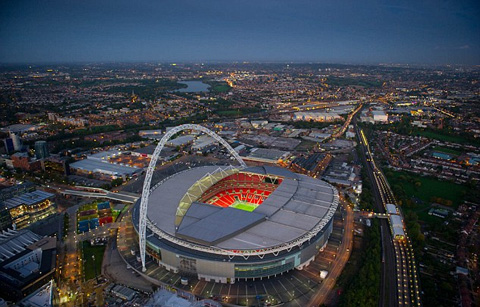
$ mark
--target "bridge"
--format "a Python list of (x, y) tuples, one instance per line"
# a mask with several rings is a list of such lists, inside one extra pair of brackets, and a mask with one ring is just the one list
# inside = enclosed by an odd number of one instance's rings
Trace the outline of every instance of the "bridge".
[(132, 193), (128, 193), (121, 192), (115, 193), (102, 189), (96, 188), (94, 192), (93, 189), (83, 190), (75, 190), (67, 189), (60, 191), (61, 194), (66, 195), (72, 195), (85, 197), (96, 198), (104, 198), (123, 202), (132, 204), (136, 202), (140, 197), (140, 195), (136, 195)]

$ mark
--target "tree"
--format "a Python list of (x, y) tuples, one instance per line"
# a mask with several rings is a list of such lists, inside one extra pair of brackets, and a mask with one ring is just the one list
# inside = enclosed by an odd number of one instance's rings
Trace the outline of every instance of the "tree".
[(117, 178), (113, 180), (112, 181), (111, 183), (112, 187), (116, 187), (122, 184), (123, 183), (123, 179), (121, 178)]

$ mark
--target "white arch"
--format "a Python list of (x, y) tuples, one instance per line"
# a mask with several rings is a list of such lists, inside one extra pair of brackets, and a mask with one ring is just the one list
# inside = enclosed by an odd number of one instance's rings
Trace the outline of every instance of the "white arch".
[(151, 186), (151, 182), (156, 164), (159, 156), (166, 143), (172, 136), (181, 131), (186, 130), (193, 130), (205, 133), (212, 137), (226, 148), (235, 159), (239, 162), (242, 167), (246, 167), (245, 163), (234, 149), (222, 138), (208, 128), (195, 124), (185, 124), (176, 127), (170, 130), (164, 135), (155, 149), (148, 167), (143, 186), (140, 208), (139, 227), (139, 241), (140, 253), (142, 264), (142, 270), (146, 271), (145, 262), (146, 240), (147, 210), (148, 202)]

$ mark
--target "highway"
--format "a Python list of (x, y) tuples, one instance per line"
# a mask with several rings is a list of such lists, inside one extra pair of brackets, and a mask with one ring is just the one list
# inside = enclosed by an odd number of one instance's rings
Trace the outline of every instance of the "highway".
[[(404, 240), (393, 239), (390, 229), (389, 221), (381, 218), (382, 236), (382, 269), (381, 306), (421, 306), (417, 272), (412, 246), (408, 237)], [(377, 209), (380, 213), (384, 213), (386, 204), (394, 204), (398, 207), (395, 198), (386, 178), (381, 171), (376, 165), (366, 137), (361, 129), (357, 128), (357, 135), (360, 141), (363, 154), (366, 159), (367, 172), (370, 179), (376, 200)]]

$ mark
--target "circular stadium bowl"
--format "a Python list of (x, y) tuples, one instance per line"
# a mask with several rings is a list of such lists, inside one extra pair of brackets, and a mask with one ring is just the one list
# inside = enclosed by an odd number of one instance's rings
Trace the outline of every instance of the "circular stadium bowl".
[[(302, 269), (309, 264), (326, 244), (333, 227), (333, 217), (338, 205), (338, 193), (334, 187), (324, 181), (291, 172), (282, 168), (267, 166), (259, 166), (240, 169), (233, 167), (206, 166), (189, 169), (164, 179), (153, 187), (148, 200), (147, 223), (147, 254), (149, 258), (167, 269), (185, 276), (192, 276), (209, 281), (232, 283), (240, 279), (252, 279), (273, 276), (294, 269)], [(133, 223), (138, 233), (139, 215), (139, 200), (135, 205), (133, 213)]]

